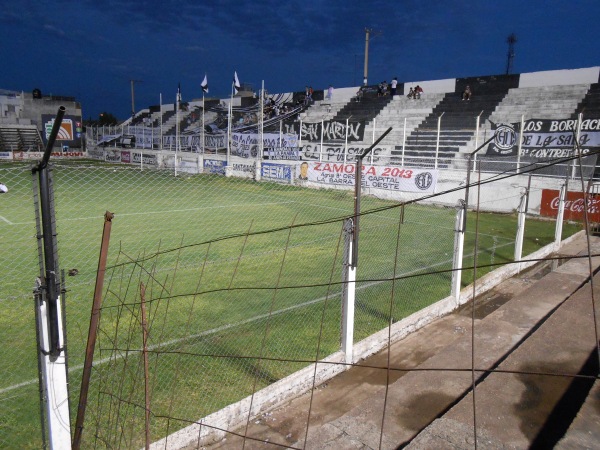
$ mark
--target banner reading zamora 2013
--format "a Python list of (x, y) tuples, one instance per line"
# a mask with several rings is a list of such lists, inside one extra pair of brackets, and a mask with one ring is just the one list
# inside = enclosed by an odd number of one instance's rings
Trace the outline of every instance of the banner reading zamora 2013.
[[(546, 119), (531, 119), (524, 122), (521, 146), (521, 156), (533, 158), (559, 158), (571, 156), (573, 152), (578, 121), (571, 119), (556, 120)], [(495, 139), (489, 144), (486, 154), (493, 156), (517, 156), (518, 150), (520, 127), (520, 123), (500, 124), (494, 124)], [(588, 119), (582, 121), (579, 133), (579, 142), (583, 154), (600, 149), (600, 119)]]

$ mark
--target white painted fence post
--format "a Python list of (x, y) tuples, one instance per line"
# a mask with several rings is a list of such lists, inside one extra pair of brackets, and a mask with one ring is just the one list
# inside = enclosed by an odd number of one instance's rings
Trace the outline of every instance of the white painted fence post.
[(351, 265), (352, 257), (353, 223), (353, 219), (347, 219), (344, 225), (344, 250), (342, 280), (342, 324), (341, 349), (345, 356), (345, 362), (350, 365), (353, 361), (353, 346), (355, 299), (356, 268)]
[(437, 169), (438, 165), (439, 144), (441, 127), (441, 119), (445, 112), (442, 112), (438, 118), (437, 125), (437, 132), (436, 145), (435, 158), (434, 165), (434, 169)]
[(555, 238), (554, 245), (556, 250), (560, 249), (560, 245), (562, 238), (562, 233), (564, 214), (565, 203), (566, 193), (566, 185), (563, 185), (560, 189), (559, 198), (559, 202), (557, 214), (555, 233)]
[(45, 397), (45, 402), (48, 426), (49, 446), (50, 450), (57, 450), (71, 448), (71, 438), (69, 408), (69, 400), (67, 384), (66, 357), (64, 346), (64, 332), (62, 318), (61, 295), (56, 298), (60, 352), (55, 356), (50, 355), (50, 337), (47, 301), (42, 294), (38, 294), (41, 300), (37, 305), (38, 311), (37, 315), (40, 344), (40, 361)]
[[(517, 210), (518, 213), (517, 230), (515, 242), (514, 257), (515, 262), (521, 261), (522, 257), (522, 251), (524, 235), (525, 227), (526, 203), (527, 195), (525, 192), (521, 197), (519, 206)], [(518, 272), (520, 272), (520, 263), (518, 267)]]
[(458, 305), (460, 300), (461, 282), (463, 261), (464, 241), (465, 232), (464, 228), (465, 206), (465, 202), (461, 200), (456, 214), (455, 227), (454, 247), (453, 264), (451, 295), (455, 297), (456, 302)]

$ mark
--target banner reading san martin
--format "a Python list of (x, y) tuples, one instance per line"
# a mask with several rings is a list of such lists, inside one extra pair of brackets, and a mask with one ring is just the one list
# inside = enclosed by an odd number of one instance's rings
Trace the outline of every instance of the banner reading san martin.
[[(561, 158), (573, 155), (577, 135), (578, 121), (573, 119), (554, 120), (548, 119), (531, 119), (524, 122), (521, 144), (521, 156), (532, 158)], [(493, 124), (494, 138), (488, 146), (486, 154), (493, 156), (517, 156), (519, 147), (520, 123), (511, 123), (509, 124)], [(600, 119), (588, 119), (581, 122), (578, 141), (583, 154), (596, 150), (600, 150)]]

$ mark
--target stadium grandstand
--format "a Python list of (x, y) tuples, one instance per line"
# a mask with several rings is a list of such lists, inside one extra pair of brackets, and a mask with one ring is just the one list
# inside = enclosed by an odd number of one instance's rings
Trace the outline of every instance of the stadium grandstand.
[[(379, 85), (358, 87), (338, 88), (329, 100), (325, 90), (318, 90), (307, 103), (302, 92), (257, 95), (249, 89), (243, 89), (231, 99), (198, 99), (183, 103), (156, 105), (143, 109), (116, 127), (89, 128), (83, 141), (81, 106), (71, 97), (43, 96), (37, 88), (32, 93), (0, 91), (0, 150), (7, 159), (9, 152), (38, 152), (44, 142), (45, 128), (59, 104), (67, 103), (71, 129), (55, 144), (67, 150), (102, 147), (124, 147), (173, 151), (177, 149), (184, 152), (207, 153), (231, 152), (244, 157), (262, 152), (264, 159), (276, 159), (278, 154), (286, 155), (280, 159), (353, 161), (353, 155), (369, 146), (386, 128), (393, 128), (374, 151), (375, 161), (382, 164), (440, 169), (463, 165), (465, 157), (491, 137), (500, 124), (512, 124), (515, 135), (534, 121), (582, 120), (584, 129), (600, 118), (599, 66), (572, 70), (561, 70), (509, 75), (498, 75), (398, 83), (397, 94), (392, 98), (387, 91), (382, 93)], [(556, 153), (555, 145), (544, 146), (544, 152), (515, 144), (515, 148), (501, 153), (483, 149), (477, 153), (481, 163), (488, 171), (498, 165), (490, 161), (501, 159), (501, 170), (523, 163), (540, 162)], [(282, 143), (248, 151), (232, 148), (229, 132), (244, 135), (254, 135), (256, 143), (258, 134), (297, 135), (294, 149), (284, 148)], [(417, 84), (424, 90), (419, 99), (406, 97)], [(468, 100), (462, 100), (462, 94), (468, 85), (472, 93)]]

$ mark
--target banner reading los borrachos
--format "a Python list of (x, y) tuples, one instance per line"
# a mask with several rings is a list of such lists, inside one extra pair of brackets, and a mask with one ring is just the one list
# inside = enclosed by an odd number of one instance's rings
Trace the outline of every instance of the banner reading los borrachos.
[[(521, 144), (521, 156), (532, 158), (562, 158), (572, 156), (576, 141), (578, 121), (571, 119), (558, 120), (544, 119), (531, 119), (524, 122)], [(488, 146), (486, 154), (493, 156), (517, 156), (519, 147), (520, 123), (511, 123), (505, 124), (493, 124), (494, 138)], [(600, 150), (600, 119), (586, 119), (581, 122), (578, 142), (583, 154), (587, 154), (591, 151)]]
[[(405, 192), (434, 193), (438, 177), (438, 170), (416, 169), (410, 169), (398, 167), (363, 165), (362, 170), (362, 186), (365, 187)], [(355, 180), (355, 164), (316, 162), (303, 162), (301, 165), (299, 178), (322, 184), (344, 186), (354, 186)]]

